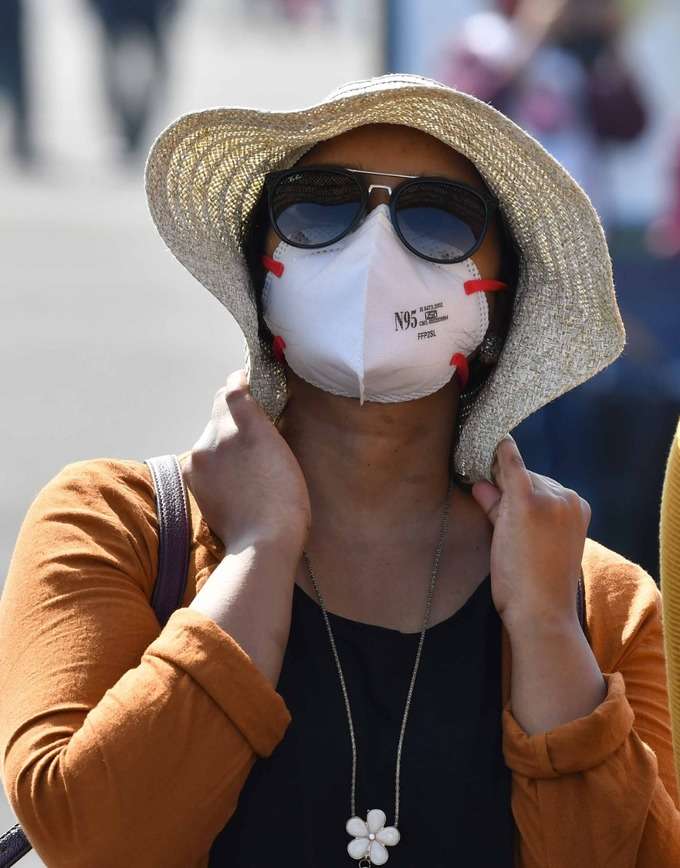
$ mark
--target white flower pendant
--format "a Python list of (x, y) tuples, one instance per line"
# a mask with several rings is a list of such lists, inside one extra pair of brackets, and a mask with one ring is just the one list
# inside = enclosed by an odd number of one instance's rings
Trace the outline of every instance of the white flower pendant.
[(367, 814), (366, 823), (358, 816), (351, 817), (346, 824), (346, 830), (350, 835), (354, 836), (354, 840), (350, 841), (347, 848), (349, 854), (353, 859), (365, 861), (369, 865), (382, 865), (386, 863), (389, 857), (386, 846), (395, 846), (400, 841), (400, 834), (396, 827), (391, 826), (385, 827), (386, 817), (385, 813), (379, 809), (370, 809)]

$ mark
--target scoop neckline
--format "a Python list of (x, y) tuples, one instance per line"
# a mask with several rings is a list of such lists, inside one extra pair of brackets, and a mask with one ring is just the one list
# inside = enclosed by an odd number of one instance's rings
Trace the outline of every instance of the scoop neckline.
[[(396, 629), (354, 620), (333, 612), (326, 610), (331, 626), (334, 630), (338, 628), (355, 632), (364, 632), (376, 635), (400, 637), (404, 641), (412, 641), (419, 638), (421, 634), (421, 630), (414, 632), (404, 632)], [(480, 595), (482, 590), (490, 584), (490, 572), (479, 584), (459, 609), (458, 609), (447, 618), (427, 628), (426, 635), (430, 635), (434, 632), (446, 627), (459, 618), (468, 610)], [(298, 598), (304, 597), (309, 605), (313, 606), (323, 619), (323, 614), (318, 601), (311, 596), (295, 581), (294, 590)]]

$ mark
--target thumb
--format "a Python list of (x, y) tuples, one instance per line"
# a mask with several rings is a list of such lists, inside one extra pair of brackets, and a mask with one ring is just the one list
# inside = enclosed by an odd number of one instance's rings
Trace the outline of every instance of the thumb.
[(501, 491), (492, 483), (486, 480), (479, 480), (473, 484), (471, 491), (473, 497), (484, 511), (492, 524), (495, 525), (498, 512), (498, 508), (501, 498)]
[(225, 386), (218, 390), (214, 401), (212, 414), (214, 419), (230, 416), (237, 427), (243, 424), (247, 424), (253, 413), (253, 408), (257, 404), (251, 395), (250, 388), (246, 374), (242, 368), (230, 373), (226, 380)]
[(240, 368), (230, 373), (227, 378), (225, 383), (226, 393), (229, 394), (239, 391), (243, 393), (247, 392), (249, 389), (249, 385), (246, 373), (244, 369)]

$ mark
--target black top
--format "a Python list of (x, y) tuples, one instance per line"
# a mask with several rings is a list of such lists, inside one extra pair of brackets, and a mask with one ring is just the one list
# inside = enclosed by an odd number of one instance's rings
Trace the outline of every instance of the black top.
[[(489, 575), (455, 614), (427, 630), (401, 749), (399, 843), (387, 848), (389, 868), (476, 866), (512, 868), (514, 825), (510, 804), (511, 774), (502, 757), (501, 704), (501, 620), (493, 605)], [(257, 758), (244, 786), (235, 812), (212, 845), (209, 865), (224, 868), (269, 868), (275, 864), (316, 868), (351, 868), (359, 865), (346, 851), (351, 838), (344, 827), (351, 814), (352, 748), (342, 690), (321, 607), (296, 583), (289, 640), (277, 688), (293, 716), (284, 737), (269, 758)], [(394, 825), (396, 757), (401, 723), (420, 636), (351, 620), (328, 612), (349, 697), (357, 750), (355, 811), (364, 821), (369, 808), (381, 808), (387, 816), (386, 825)]]

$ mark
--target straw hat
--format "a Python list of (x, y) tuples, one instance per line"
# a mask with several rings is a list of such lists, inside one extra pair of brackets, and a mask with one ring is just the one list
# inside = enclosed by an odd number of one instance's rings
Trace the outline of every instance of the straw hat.
[(233, 107), (208, 109), (183, 115), (159, 134), (150, 151), (144, 176), (149, 207), (158, 231), (173, 254), (233, 315), (245, 335), (245, 365), (252, 392), (274, 422), (286, 403), (286, 370), (259, 335), (255, 295), (242, 249), (250, 218), (268, 171), (290, 167), (317, 143), (360, 125), (372, 123), (402, 124), (424, 131), (465, 155), (475, 165), (496, 198), (519, 253), (520, 266), (510, 327), (501, 355), (460, 425), (459, 439), (453, 454), (453, 469), (466, 483), (491, 477), (491, 466), (498, 441), (534, 411), (588, 379), (611, 363), (624, 348), (625, 332), (614, 294), (611, 265), (603, 230), (588, 197), (565, 169), (534, 139), (497, 110), (471, 96), (419, 75), (392, 74), (348, 83), (310, 107), (285, 112)]

